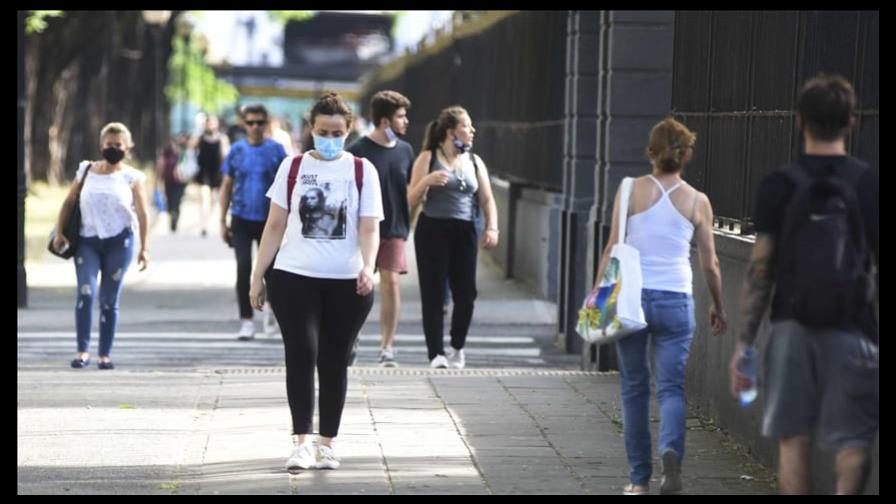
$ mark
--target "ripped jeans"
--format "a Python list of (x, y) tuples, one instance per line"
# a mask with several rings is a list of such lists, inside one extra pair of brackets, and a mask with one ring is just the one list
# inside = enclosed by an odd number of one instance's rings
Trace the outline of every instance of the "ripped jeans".
[(97, 291), (97, 274), (102, 271), (102, 279), (99, 291), (100, 313), (99, 334), (100, 332), (99, 357), (109, 357), (118, 320), (120, 294), (125, 274), (132, 260), (135, 248), (133, 231), (128, 228), (115, 236), (105, 239), (95, 237), (81, 237), (74, 259), (78, 284), (77, 292), (76, 317), (77, 344), (78, 352), (88, 352), (91, 334), (93, 304)]

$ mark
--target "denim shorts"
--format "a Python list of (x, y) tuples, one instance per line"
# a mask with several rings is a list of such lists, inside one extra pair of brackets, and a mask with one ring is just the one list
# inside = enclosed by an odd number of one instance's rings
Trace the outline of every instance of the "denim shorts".
[(815, 330), (807, 328), (792, 319), (773, 323), (771, 337), (765, 353), (765, 404), (762, 425), (763, 436), (780, 439), (802, 435), (814, 436), (823, 446), (838, 448), (870, 446), (879, 426), (879, 362), (878, 347), (860, 334), (837, 329)]

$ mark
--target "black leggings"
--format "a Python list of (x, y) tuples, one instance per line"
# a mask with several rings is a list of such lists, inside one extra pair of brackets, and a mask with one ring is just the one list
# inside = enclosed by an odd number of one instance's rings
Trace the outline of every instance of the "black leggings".
[(266, 222), (249, 221), (232, 215), (231, 222), (232, 243), (237, 261), (237, 281), (236, 288), (240, 319), (253, 319), (253, 312), (249, 299), (252, 265), (252, 241), (260, 243), (264, 227)]
[(269, 272), (267, 285), (273, 310), (282, 332), (285, 354), (287, 395), (293, 422), (293, 433), (299, 435), (311, 433), (314, 408), (314, 372), (316, 363), (319, 383), (320, 423), (320, 435), (324, 437), (337, 437), (347, 389), (347, 369), (353, 345), (373, 305), (373, 292), (363, 297), (356, 293), (356, 279), (325, 279), (303, 276), (272, 268)]
[(463, 349), (471, 322), (477, 293), (475, 284), (478, 246), (478, 242), (473, 222), (455, 219), (432, 218), (421, 213), (415, 231), (415, 247), (421, 296), (423, 324), (429, 359), (433, 359), (436, 355), (444, 355), (444, 321), (443, 312), (445, 281), (447, 277), (454, 304), (451, 325), (451, 346), (456, 349)]

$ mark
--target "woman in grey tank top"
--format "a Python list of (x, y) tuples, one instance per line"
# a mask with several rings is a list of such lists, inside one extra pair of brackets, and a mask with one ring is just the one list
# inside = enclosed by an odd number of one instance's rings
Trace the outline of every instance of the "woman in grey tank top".
[[(414, 208), (423, 201), (423, 208), (415, 229), (415, 246), (422, 305), (424, 329), (431, 368), (465, 367), (463, 348), (472, 317), (476, 292), (475, 280), (479, 240), (474, 224), (478, 206), (485, 214), (485, 228), (481, 241), (482, 247), (493, 248), (498, 244), (497, 212), (490, 185), (487, 168), (479, 157), (470, 152), (475, 132), (469, 115), (462, 107), (454, 106), (442, 110), (438, 118), (428, 125), (423, 146), (413, 168), (408, 196), (409, 207)], [(454, 303), (451, 327), (451, 347), (446, 355), (444, 348), (444, 317), (443, 308), (446, 278), (450, 286)]]

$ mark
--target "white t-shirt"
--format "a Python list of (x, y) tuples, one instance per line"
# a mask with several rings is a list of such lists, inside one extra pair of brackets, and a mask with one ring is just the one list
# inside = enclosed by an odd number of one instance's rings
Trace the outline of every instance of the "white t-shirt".
[[(367, 159), (363, 159), (363, 176), (359, 210), (359, 196), (356, 184), (353, 155), (343, 152), (342, 156), (332, 161), (320, 161), (307, 154), (303, 156), (292, 195), (292, 203), (288, 217), (285, 238), (275, 261), (274, 268), (301, 275), (318, 278), (343, 279), (355, 279), (363, 266), (358, 237), (359, 217), (373, 217), (380, 221), (384, 219), (379, 178), (375, 168)], [(287, 192), (288, 178), (293, 156), (287, 156), (280, 165), (273, 183), (265, 196), (282, 208), (287, 209)]]
[(137, 218), (134, 207), (133, 187), (136, 183), (145, 181), (146, 176), (141, 172), (127, 165), (115, 172), (108, 174), (99, 174), (92, 169), (84, 181), (85, 170), (91, 163), (87, 161), (82, 161), (76, 174), (76, 180), (84, 180), (80, 195), (80, 207), (82, 215), (82, 227), (79, 235), (86, 237), (97, 237), (104, 239), (116, 236), (127, 228), (136, 229)]

